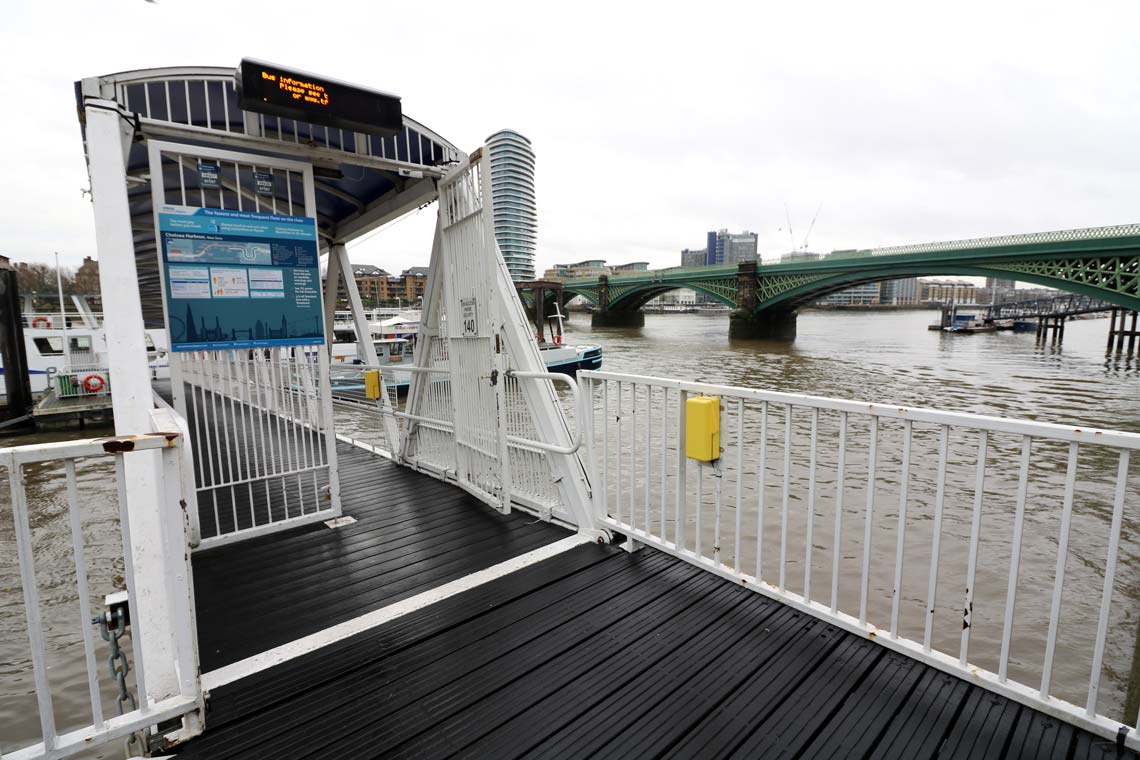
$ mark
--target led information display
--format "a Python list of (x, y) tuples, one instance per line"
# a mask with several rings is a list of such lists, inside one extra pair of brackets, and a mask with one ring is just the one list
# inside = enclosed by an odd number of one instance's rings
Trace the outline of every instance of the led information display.
[(173, 351), (182, 351), (320, 344), (324, 343), (320, 274), (315, 221), (310, 218), (215, 209), (163, 205), (159, 214), (162, 264), (171, 347)]
[(245, 110), (279, 116), (300, 121), (386, 136), (393, 135), (403, 130), (401, 101), (399, 97), (377, 91), (247, 58), (243, 59), (237, 73), (237, 89), (240, 107)]

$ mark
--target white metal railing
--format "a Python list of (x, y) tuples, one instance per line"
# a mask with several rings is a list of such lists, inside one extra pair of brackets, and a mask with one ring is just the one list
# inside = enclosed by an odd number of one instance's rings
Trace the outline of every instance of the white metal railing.
[[(333, 416), (338, 439), (357, 447), (387, 458), (393, 458), (396, 453), (392, 448), (390, 424), (398, 431), (400, 422), (395, 419), (394, 413), (399, 407), (397, 379), (389, 368), (335, 363), (330, 366)], [(365, 372), (380, 369), (384, 379), (388, 402), (367, 398)]]
[[(201, 702), (193, 640), (193, 622), (185, 569), (177, 576), (173, 568), (167, 584), (182, 583), (183, 604), (173, 603), (175, 632), (146, 632), (150, 635), (170, 633), (178, 642), (169, 650), (176, 661), (182, 693), (157, 701), (150, 700), (144, 687), (137, 688), (137, 707), (113, 716), (104, 711), (102, 685), (114, 685), (111, 676), (101, 678), (99, 669), (106, 660), (105, 646), (97, 639), (93, 619), (92, 595), (99, 593), (89, 582), (93, 564), (87, 552), (82, 501), (87, 468), (111, 464), (119, 508), (123, 575), (131, 629), (132, 668), (136, 685), (147, 683), (138, 645), (143, 629), (153, 624), (147, 605), (136, 593), (123, 461), (137, 452), (156, 451), (162, 455), (164, 472), (176, 473), (181, 469), (184, 438), (177, 433), (163, 433), (29, 445), (0, 449), (0, 465), (7, 475), (35, 695), (39, 718), (40, 742), (18, 748), (11, 746), (12, 736), (0, 737), (0, 755), (7, 760), (71, 756), (197, 710)], [(84, 654), (89, 722), (81, 719), (78, 726), (61, 731), (57, 722), (55, 698), (61, 677), (50, 672), (49, 655), (61, 646), (81, 646)], [(177, 479), (170, 497), (155, 507), (170, 545), (167, 556), (185, 561), (184, 515), (177, 498)], [(66, 571), (46, 534), (55, 528), (69, 532), (73, 572)], [(43, 488), (43, 478), (57, 479), (62, 468), (66, 526), (44, 517), (58, 508), (53, 498), (56, 489)], [(59, 598), (78, 598), (72, 627), (60, 623)], [(52, 584), (69, 583), (72, 591), (62, 594), (53, 586), (48, 601), (41, 598), (44, 574), (49, 566)], [(51, 614), (51, 625), (45, 623), (45, 614)]]
[(91, 355), (84, 357), (73, 357), (70, 362), (52, 374), (53, 388), (58, 398), (66, 398), (86, 396), (109, 396), (111, 392), (111, 376), (109, 368), (103, 366), (96, 356)]
[[(454, 479), (457, 466), (452, 415), (450, 368), (445, 356), (436, 357), (440, 363), (432, 367), (349, 365), (332, 365), (333, 403), (339, 439), (389, 458), (399, 458), (389, 445), (392, 435), (386, 427), (390, 420), (394, 421), (396, 438), (404, 439), (413, 427), (417, 433), (405, 453), (405, 461), (429, 474), (445, 479)], [(548, 454), (572, 454), (578, 452), (583, 440), (582, 432), (572, 434), (569, 440), (551, 443), (540, 440), (524, 400), (520, 382), (541, 381), (565, 384), (570, 390), (572, 407), (577, 416), (580, 403), (577, 385), (567, 376), (555, 373), (508, 371), (495, 387), (502, 392), (502, 421), (492, 433), (498, 454), (499, 479), (510, 491), (513, 504), (545, 517), (560, 510), (560, 497), (549, 473)], [(398, 384), (414, 374), (429, 378), (423, 385), (423, 399), (418, 416), (405, 411), (398, 393)], [(365, 372), (378, 369), (384, 378), (389, 404), (365, 397)], [(504, 443), (507, 456), (503, 458)]]
[[(1136, 434), (593, 371), (578, 373), (587, 410), (584, 420), (597, 520), (603, 525), (910, 656), (1104, 736), (1115, 738), (1123, 724), (1106, 716), (1122, 707), (1123, 684), (1112, 681), (1105, 700), (1106, 657), (1129, 658), (1134, 630), (1120, 604), (1113, 602), (1126, 506), (1140, 503)], [(721, 401), (721, 456), (713, 465), (686, 458), (686, 398), (697, 395), (716, 396)], [(1128, 728), (1128, 745), (1140, 747), (1136, 729)]]
[(1129, 224), (998, 236), (878, 248), (854, 252), (864, 256), (885, 256), (921, 253), (931, 253), (1022, 245), (1071, 242), (1122, 237), (1140, 237), (1140, 223)]
[(265, 350), (191, 352), (172, 354), (172, 364), (184, 385), (186, 418), (196, 444), (194, 455), (202, 549), (340, 515), (339, 497), (330, 487), (336, 462), (331, 399), (322, 398), (319, 362), (302, 350), (274, 349)]
[(103, 321), (103, 316), (101, 312), (90, 312), (84, 313), (77, 311), (70, 310), (65, 312), (53, 311), (43, 311), (21, 314), (21, 320), (24, 328), (61, 330), (64, 326), (75, 329), (85, 329), (102, 325)]

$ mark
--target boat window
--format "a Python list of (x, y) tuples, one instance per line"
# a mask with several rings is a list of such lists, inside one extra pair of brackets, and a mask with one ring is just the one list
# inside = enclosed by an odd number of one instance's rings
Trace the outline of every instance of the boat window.
[(144, 338), (146, 347), (148, 351), (154, 351), (156, 347), (152, 338), (150, 334), (144, 333)]
[(38, 352), (43, 356), (56, 355), (63, 355), (63, 345), (62, 338), (58, 337), (35, 337), (34, 344)]
[(87, 335), (83, 335), (81, 336), (69, 337), (70, 349), (73, 352), (90, 352), (92, 348), (91, 336)]

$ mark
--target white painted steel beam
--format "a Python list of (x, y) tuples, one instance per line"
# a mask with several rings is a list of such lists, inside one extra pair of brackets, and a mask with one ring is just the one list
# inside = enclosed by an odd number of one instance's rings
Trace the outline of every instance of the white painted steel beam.
[[(113, 393), (112, 402), (116, 432), (121, 435), (150, 430), (150, 411), (153, 407), (151, 383), (131, 227), (126, 180), (126, 154), (134, 129), (114, 103), (88, 98), (85, 105), (86, 137), (96, 235), (101, 291), (115, 296), (104, 304), (104, 325)], [(146, 632), (136, 630), (148, 678), (144, 686), (149, 701), (158, 702), (181, 694), (172, 634), (180, 616), (175, 609), (193, 604), (192, 598), (169, 599), (165, 574), (172, 568), (174, 559), (165, 555), (164, 531), (156, 505), (163, 505), (161, 460), (157, 453), (141, 452), (125, 462), (127, 506), (132, 538), (132, 560), (136, 575), (136, 603), (148, 612)]]
[(398, 193), (394, 191), (369, 204), (361, 211), (341, 221), (334, 230), (334, 238), (336, 242), (348, 243), (424, 205), (434, 201), (438, 198), (437, 184), (438, 180), (433, 177), (426, 177), (404, 187)]

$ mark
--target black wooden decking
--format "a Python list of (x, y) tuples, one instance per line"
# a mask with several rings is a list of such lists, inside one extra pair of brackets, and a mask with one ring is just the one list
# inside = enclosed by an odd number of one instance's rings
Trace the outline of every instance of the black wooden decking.
[(359, 616), (566, 537), (567, 532), (522, 513), (503, 516), (457, 488), (402, 467), (347, 444), (338, 445), (343, 514), (357, 519), (356, 523), (331, 530), (321, 523), (194, 553), (193, 562), (201, 669), (206, 672)]
[[(784, 606), (649, 548), (632, 555), (615, 548), (583, 546), (212, 692), (205, 734), (180, 749), (185, 758), (553, 757), (1086, 758), (1134, 757), (1105, 741)], [(386, 476), (418, 497), (434, 487), (426, 478), (393, 471)], [(262, 615), (241, 613), (247, 631), (261, 626)]]

